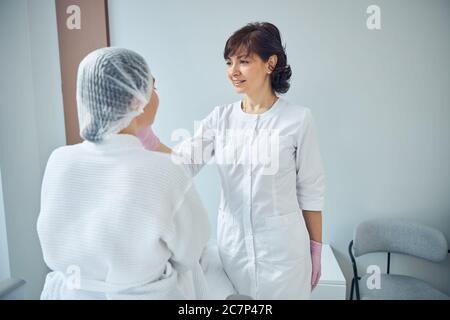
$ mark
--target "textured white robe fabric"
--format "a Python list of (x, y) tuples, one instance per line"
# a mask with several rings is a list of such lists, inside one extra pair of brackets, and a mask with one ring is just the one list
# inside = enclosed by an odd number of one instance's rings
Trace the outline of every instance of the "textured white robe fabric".
[(167, 155), (146, 150), (135, 136), (123, 134), (114, 134), (100, 143), (85, 142), (56, 149), (49, 158), (42, 184), (41, 207), (37, 228), (45, 262), (52, 271), (47, 276), (41, 299), (210, 299), (205, 278), (199, 262), (210, 235), (208, 216), (189, 176), (182, 167), (175, 165)]

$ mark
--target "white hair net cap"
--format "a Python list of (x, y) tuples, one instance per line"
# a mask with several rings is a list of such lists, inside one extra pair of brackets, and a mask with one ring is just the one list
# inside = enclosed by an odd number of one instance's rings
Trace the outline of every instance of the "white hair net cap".
[(147, 64), (142, 56), (128, 49), (110, 47), (96, 50), (87, 55), (81, 62), (78, 69), (77, 84), (77, 103), (80, 131), (80, 135), (83, 139), (94, 142), (100, 141), (111, 134), (119, 132), (130, 124), (133, 119), (141, 113), (150, 100), (153, 87), (153, 77)]

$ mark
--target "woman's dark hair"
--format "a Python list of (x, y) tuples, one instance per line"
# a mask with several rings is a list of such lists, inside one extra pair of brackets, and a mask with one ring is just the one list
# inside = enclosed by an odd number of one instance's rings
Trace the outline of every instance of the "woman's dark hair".
[(292, 73), (290, 66), (287, 63), (287, 58), (284, 47), (281, 42), (281, 36), (277, 27), (271, 23), (265, 22), (258, 22), (254, 23), (250, 23), (233, 33), (231, 37), (227, 41), (224, 50), (224, 58), (227, 59), (243, 50), (248, 55), (255, 53), (265, 62), (273, 55), (277, 55), (277, 63), (271, 74), (271, 85), (273, 90), (278, 93), (286, 93), (289, 89), (290, 85), (289, 83)]

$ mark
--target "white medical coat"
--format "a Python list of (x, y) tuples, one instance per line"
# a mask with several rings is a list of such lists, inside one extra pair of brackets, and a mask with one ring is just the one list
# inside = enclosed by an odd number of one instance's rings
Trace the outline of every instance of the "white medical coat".
[(84, 142), (80, 144), (58, 148), (50, 156), (42, 183), (41, 206), (37, 227), (45, 262), (52, 271), (47, 276), (41, 299), (197, 299), (208, 298), (206, 286), (199, 262), (199, 258), (210, 236), (208, 216), (201, 202), (189, 175), (183, 168), (173, 164), (169, 156), (145, 150), (136, 136), (122, 134), (115, 134), (100, 143)]
[[(324, 199), (324, 173), (312, 112), (307, 108), (291, 104), (280, 97), (269, 110), (259, 115), (244, 113), (241, 108), (241, 101), (228, 105), (216, 107), (201, 123), (194, 136), (180, 143), (174, 150), (177, 155), (181, 155), (188, 170), (195, 176), (209, 160), (216, 163), (221, 179), (221, 199), (219, 204), (217, 241), (221, 258), (226, 272), (238, 292), (259, 299), (310, 299), (311, 264), (309, 236), (301, 210), (322, 211)], [(278, 166), (271, 165), (257, 158), (262, 155), (252, 151), (262, 141), (269, 140), (278, 135), (278, 148), (272, 148)], [(230, 139), (230, 131), (234, 137)], [(235, 162), (229, 162), (234, 157)]]

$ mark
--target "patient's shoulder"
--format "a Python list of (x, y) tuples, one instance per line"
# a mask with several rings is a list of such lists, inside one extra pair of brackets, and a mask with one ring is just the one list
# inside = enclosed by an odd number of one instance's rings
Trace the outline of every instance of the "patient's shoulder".
[(151, 172), (152, 175), (156, 175), (161, 177), (166, 182), (170, 184), (177, 185), (185, 185), (189, 184), (191, 180), (190, 176), (186, 170), (183, 166), (179, 164), (175, 157), (170, 154), (160, 152), (144, 150), (140, 155), (140, 159), (139, 162), (142, 166), (144, 170)]

